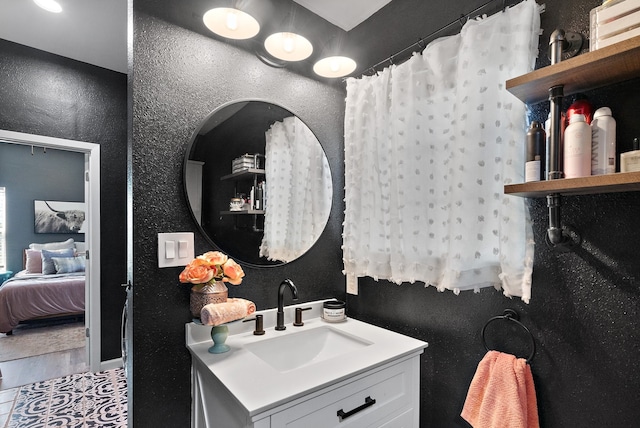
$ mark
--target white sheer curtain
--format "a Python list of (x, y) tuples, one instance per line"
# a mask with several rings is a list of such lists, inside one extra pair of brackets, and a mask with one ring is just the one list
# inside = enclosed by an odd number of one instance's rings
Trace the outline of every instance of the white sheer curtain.
[(345, 122), (345, 219), (343, 235), (344, 274), (386, 279), (396, 283), (422, 281), (443, 290), (459, 291), (494, 286), (508, 296), (520, 296), (525, 303), (530, 300), (534, 244), (528, 211), (523, 198), (503, 195), (503, 184), (523, 181), (526, 126), (526, 106), (505, 89), (505, 80), (533, 70), (540, 31), (540, 7), (532, 0), (527, 0), (489, 18), (467, 21), (459, 35), (437, 39), (405, 63), (385, 69), (379, 75), (348, 79)]
[(281, 122), (274, 123), (266, 133), (265, 165), (267, 184), (267, 197), (263, 240), (260, 249), (260, 255), (269, 259), (287, 262), (295, 259), (306, 252), (316, 241), (324, 229), (330, 212), (332, 197), (332, 183), (329, 165), (321, 145), (308, 127), (298, 117), (287, 117)]

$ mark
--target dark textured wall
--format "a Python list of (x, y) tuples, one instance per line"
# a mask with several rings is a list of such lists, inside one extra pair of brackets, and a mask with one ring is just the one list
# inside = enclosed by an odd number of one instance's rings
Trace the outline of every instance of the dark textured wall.
[[(133, 357), (133, 407), (130, 411), (130, 421), (138, 426), (186, 427), (190, 420), (190, 357), (185, 345), (184, 325), (191, 320), (189, 309), (189, 286), (178, 282), (179, 268), (157, 268), (157, 233), (194, 231), (196, 255), (214, 248), (200, 235), (186, 204), (183, 189), (182, 164), (192, 134), (211, 111), (230, 101), (251, 98), (271, 100), (296, 114), (314, 132), (325, 149), (334, 179), (334, 195), (330, 222), (316, 245), (301, 258), (285, 266), (258, 269), (245, 267), (245, 279), (239, 287), (230, 287), (230, 297), (244, 297), (254, 301), (260, 310), (277, 306), (277, 287), (284, 278), (291, 278), (298, 287), (300, 302), (332, 297), (345, 297), (340, 250), (343, 186), (342, 138), (343, 134), (344, 94), (342, 90), (292, 73), (285, 69), (270, 68), (248, 52), (156, 17), (165, 11), (154, 2), (138, 1), (134, 5), (133, 144), (133, 256), (134, 262), (132, 303)], [(288, 296), (284, 303), (291, 304)]]
[[(640, 351), (640, 264), (636, 261), (640, 250), (638, 219), (640, 211), (640, 193), (628, 193), (567, 197), (563, 199), (562, 216), (565, 223), (575, 226), (582, 234), (583, 244), (575, 253), (558, 253), (546, 246), (544, 240), (547, 224), (546, 199), (530, 199), (536, 244), (531, 304), (526, 305), (516, 298), (509, 300), (493, 289), (484, 289), (478, 294), (463, 292), (458, 297), (449, 292), (439, 293), (432, 287), (425, 289), (422, 283), (398, 285), (361, 279), (359, 296), (348, 296), (349, 314), (361, 319), (429, 342), (421, 363), (421, 427), (459, 427), (468, 426), (458, 417), (477, 364), (485, 352), (479, 333), (487, 320), (509, 308), (517, 309), (523, 323), (533, 332), (538, 348), (531, 366), (536, 386), (541, 427), (625, 427), (637, 425), (640, 418), (640, 369), (635, 360)], [(618, 125), (618, 149), (631, 150), (631, 138), (640, 134), (636, 108), (640, 82), (636, 80), (587, 93), (596, 107), (611, 106)], [(546, 12), (541, 16), (544, 33), (540, 39), (540, 56), (537, 67), (548, 66), (547, 49), (550, 34), (556, 27), (588, 35), (589, 10), (601, 3), (597, 0), (546, 1)], [(496, 332), (489, 338), (497, 349), (527, 355), (530, 347), (517, 329), (511, 332), (519, 341), (512, 344), (508, 332)], [(373, 39), (381, 52), (394, 52), (393, 45), (403, 38), (406, 46), (416, 40), (398, 32)], [(422, 2), (410, 0), (392, 4), (382, 12), (401, 11), (419, 10)], [(546, 119), (549, 107), (547, 102), (532, 106), (535, 120)], [(474, 1), (450, 2), (449, 8), (459, 7), (464, 12), (473, 9)], [(367, 23), (357, 29), (360, 34), (374, 35), (376, 30)], [(377, 22), (393, 22), (392, 16), (377, 16)], [(444, 20), (443, 24), (455, 19), (454, 15)], [(565, 107), (572, 101), (568, 96)]]
[(66, 240), (71, 237), (76, 241), (84, 242), (84, 234), (36, 234), (34, 228), (34, 200), (84, 202), (84, 154), (51, 149), (44, 151), (40, 148), (34, 148), (24, 145), (0, 143), (0, 186), (6, 187), (6, 198), (9, 202), (6, 213), (7, 225), (7, 268), (15, 273), (23, 269), (23, 251), (31, 243), (36, 242), (40, 243)]
[(120, 284), (126, 281), (126, 168), (127, 108), (126, 75), (54, 55), (0, 39), (0, 129), (96, 143), (101, 145), (101, 331), (102, 345), (101, 357), (103, 361), (120, 357), (120, 318), (125, 296)]
[[(219, 105), (237, 98), (271, 98), (300, 116), (320, 138), (331, 164), (336, 192), (328, 229), (312, 251), (296, 262), (279, 268), (247, 269), (247, 280), (230, 294), (254, 299), (260, 309), (276, 306), (275, 285), (289, 275), (299, 286), (303, 301), (342, 293), (341, 261), (343, 93), (334, 86), (323, 85), (282, 70), (269, 69), (246, 52), (170, 23), (172, 12), (187, 22), (191, 14), (154, 5), (154, 1), (137, 1), (144, 9), (135, 15), (134, 62), (134, 271), (133, 348), (134, 404), (131, 419), (140, 426), (188, 426), (189, 416), (189, 357), (184, 345), (184, 323), (189, 320), (187, 287), (177, 283), (178, 268), (157, 269), (157, 232), (196, 231), (196, 253), (210, 249), (190, 218), (182, 192), (181, 165), (188, 140), (201, 119)], [(464, 427), (458, 416), (477, 363), (485, 353), (479, 333), (486, 321), (509, 307), (517, 310), (535, 337), (538, 348), (532, 363), (542, 427), (611, 427), (634, 426), (640, 418), (638, 390), (640, 370), (634, 360), (639, 350), (639, 302), (637, 254), (640, 250), (637, 222), (640, 200), (637, 192), (564, 198), (563, 219), (583, 232), (583, 246), (574, 253), (559, 254), (542, 243), (547, 222), (545, 200), (530, 200), (536, 241), (532, 302), (528, 305), (490, 289), (459, 294), (441, 293), (417, 283), (398, 286), (384, 281), (360, 280), (360, 295), (347, 297), (349, 315), (424, 340), (430, 344), (421, 360), (421, 427)], [(361, 62), (372, 65), (484, 2), (467, 0), (448, 2), (442, 10), (431, 12), (432, 3), (419, 0), (394, 1), (371, 20), (354, 30), (352, 35), (367, 53)], [(542, 16), (541, 58), (537, 66), (546, 66), (546, 47), (549, 35), (556, 26), (588, 33), (588, 12), (599, 0), (551, 0)], [(628, 149), (627, 136), (640, 133), (628, 94), (638, 94), (637, 81), (590, 94), (595, 104), (611, 106), (621, 129), (619, 147)], [(525, 354), (530, 350), (518, 330), (508, 330), (489, 338), (490, 344), (506, 351)], [(535, 115), (546, 117), (546, 106), (534, 106)], [(517, 340), (506, 338), (510, 332)]]

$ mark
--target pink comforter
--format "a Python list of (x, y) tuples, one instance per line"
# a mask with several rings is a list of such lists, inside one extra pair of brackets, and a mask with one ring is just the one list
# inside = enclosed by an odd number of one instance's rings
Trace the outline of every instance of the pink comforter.
[(12, 330), (19, 322), (36, 318), (85, 312), (85, 275), (81, 274), (69, 274), (16, 276), (7, 281), (0, 286), (0, 333), (6, 333)]

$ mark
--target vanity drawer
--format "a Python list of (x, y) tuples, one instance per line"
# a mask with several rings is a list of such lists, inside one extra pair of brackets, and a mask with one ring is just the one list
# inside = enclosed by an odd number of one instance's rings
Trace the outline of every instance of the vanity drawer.
[[(287, 427), (291, 428), (366, 427), (389, 427), (388, 423), (392, 421), (405, 421), (415, 413), (415, 421), (417, 421), (417, 404), (415, 400), (419, 393), (418, 381), (419, 377), (417, 359), (411, 359), (373, 373), (358, 380), (334, 389), (328, 389), (320, 395), (281, 411), (271, 416), (271, 428)], [(338, 415), (339, 411), (348, 416), (341, 419)], [(411, 423), (405, 427), (418, 426)]]

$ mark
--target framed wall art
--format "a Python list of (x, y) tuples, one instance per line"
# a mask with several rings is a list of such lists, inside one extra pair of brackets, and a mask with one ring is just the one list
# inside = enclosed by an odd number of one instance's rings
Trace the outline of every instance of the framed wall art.
[(35, 233), (62, 233), (66, 234), (75, 233), (84, 233), (85, 211), (85, 202), (72, 202), (54, 201), (34, 200)]

